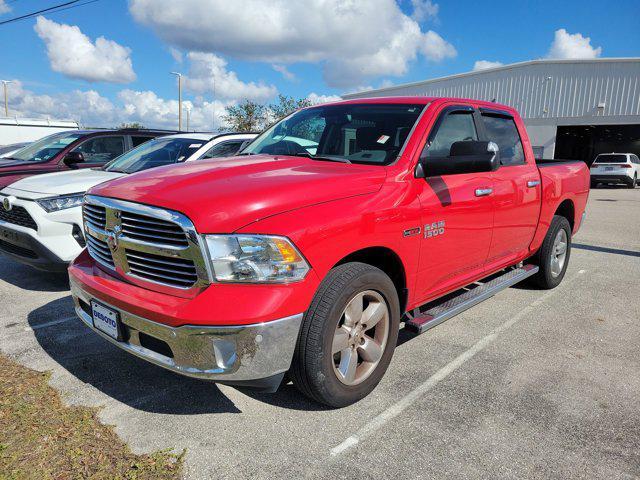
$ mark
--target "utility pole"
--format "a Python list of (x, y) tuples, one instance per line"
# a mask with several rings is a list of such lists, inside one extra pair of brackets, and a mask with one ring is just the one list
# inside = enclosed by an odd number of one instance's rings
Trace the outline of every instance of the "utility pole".
[(213, 76), (213, 94), (212, 107), (213, 111), (212, 122), (212, 130), (215, 134), (215, 127), (216, 117), (215, 119), (216, 112), (216, 108), (215, 104), (216, 100), (216, 90), (215, 73)]
[(189, 132), (190, 126), (190, 113), (191, 109), (188, 105), (186, 108), (187, 117), (186, 115), (186, 131)]
[(179, 117), (178, 122), (179, 120), (178, 130), (182, 132), (182, 83), (181, 78), (182, 80), (182, 74), (178, 72), (171, 72), (172, 75), (176, 75), (178, 78), (178, 102), (179, 104), (178, 109)]
[(8, 108), (8, 95), (7, 91), (8, 89), (7, 85), (14, 82), (12, 81), (6, 80), (2, 80), (3, 87), (4, 91), (4, 99), (5, 113), (5, 117), (9, 117)]

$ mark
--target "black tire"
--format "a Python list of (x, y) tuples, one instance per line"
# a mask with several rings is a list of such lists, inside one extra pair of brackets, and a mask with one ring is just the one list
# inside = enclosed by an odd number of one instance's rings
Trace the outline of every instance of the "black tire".
[(627, 184), (628, 188), (633, 189), (636, 187), (637, 183), (637, 174), (635, 174), (633, 180), (629, 183)]
[[(306, 396), (320, 403), (333, 407), (342, 407), (355, 403), (369, 394), (377, 385), (386, 371), (394, 352), (398, 336), (400, 313), (398, 294), (392, 280), (381, 270), (365, 263), (352, 262), (338, 266), (331, 270), (318, 289), (303, 320), (290, 372), (294, 385)], [(334, 370), (334, 357), (331, 353), (333, 338), (344, 309), (354, 296), (370, 289), (380, 294), (385, 301), (389, 314), (389, 328), (386, 344), (377, 366), (363, 382), (356, 385), (346, 385), (339, 380)]]
[(599, 184), (599, 182), (591, 180), (590, 185), (591, 189), (596, 189)]
[[(533, 263), (539, 266), (539, 272), (532, 277), (532, 281), (540, 288), (545, 289), (552, 289), (559, 285), (562, 281), (569, 263), (571, 250), (571, 227), (567, 219), (561, 216), (555, 215), (552, 220), (551, 224), (540, 249), (533, 259)], [(552, 273), (552, 264), (554, 249), (554, 242), (561, 228), (565, 230), (567, 240), (566, 245), (566, 254), (563, 266), (559, 274)]]

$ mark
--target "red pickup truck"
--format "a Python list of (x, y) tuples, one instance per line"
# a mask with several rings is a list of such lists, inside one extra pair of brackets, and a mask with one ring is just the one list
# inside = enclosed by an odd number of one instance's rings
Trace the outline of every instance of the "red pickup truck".
[(562, 281), (569, 259), (572, 238), (582, 223), (589, 190), (589, 172), (584, 162), (535, 162), (524, 125), (514, 109), (493, 103), (447, 98), (403, 97), (345, 101), (302, 109), (268, 129), (236, 157), (154, 169), (97, 186), (88, 192), (83, 209), (88, 248), (68, 268), (77, 314), (90, 328), (130, 353), (178, 373), (228, 384), (275, 390), (286, 374), (305, 395), (333, 407), (357, 402), (373, 390), (390, 364), (401, 323), (420, 333), (509, 286), (528, 278), (542, 288), (553, 288)]

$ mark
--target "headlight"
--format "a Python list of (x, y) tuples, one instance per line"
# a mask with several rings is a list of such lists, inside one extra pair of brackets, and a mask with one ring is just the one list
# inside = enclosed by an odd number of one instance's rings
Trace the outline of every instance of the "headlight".
[(82, 205), (84, 193), (76, 194), (61, 196), (47, 198), (36, 200), (39, 205), (48, 212), (52, 212), (70, 208)]
[(217, 282), (282, 283), (297, 281), (304, 278), (310, 267), (306, 261), (291, 242), (284, 237), (255, 235), (206, 235), (206, 239), (213, 273)]

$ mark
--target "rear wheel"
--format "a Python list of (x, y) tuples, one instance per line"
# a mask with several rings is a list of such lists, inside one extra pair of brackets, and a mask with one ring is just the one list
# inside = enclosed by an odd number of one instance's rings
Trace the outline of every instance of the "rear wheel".
[(591, 179), (590, 186), (593, 189), (597, 188), (597, 187), (599, 183), (599, 182), (592, 180)]
[(632, 189), (636, 187), (637, 183), (637, 173), (635, 173), (633, 178), (631, 182), (627, 184), (628, 188), (630, 188)]
[(377, 385), (383, 376), (390, 362), (397, 340), (400, 316), (398, 295), (391, 279), (378, 268), (362, 263), (352, 262), (337, 267), (331, 270), (319, 288), (303, 321), (291, 370), (291, 376), (295, 385), (302, 393), (316, 401), (334, 407), (342, 407), (356, 402), (370, 393)]
[(569, 261), (571, 250), (571, 227), (567, 219), (561, 216), (555, 215), (552, 220), (551, 224), (540, 249), (534, 259), (540, 269), (538, 273), (532, 277), (533, 282), (543, 289), (550, 289), (554, 288), (560, 284), (565, 274)]

